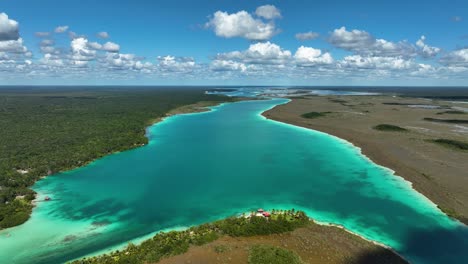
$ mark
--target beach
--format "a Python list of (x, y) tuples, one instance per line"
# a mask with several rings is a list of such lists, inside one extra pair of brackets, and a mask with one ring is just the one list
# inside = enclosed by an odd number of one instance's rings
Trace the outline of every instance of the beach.
[[(450, 113), (456, 109), (465, 109), (463, 102), (453, 102), (432, 100), (416, 98), (407, 98), (385, 95), (367, 96), (309, 96), (298, 98), (293, 98), (289, 103), (277, 106), (263, 114), (267, 118), (316, 130), (330, 134), (346, 140), (361, 148), (363, 154), (376, 163), (394, 170), (396, 174), (411, 182), (416, 190), (423, 194), (439, 206), (444, 212), (466, 224), (468, 220), (468, 163), (466, 163), (468, 152), (440, 145), (428, 141), (441, 138), (462, 141), (467, 139), (466, 125), (453, 123), (431, 122), (423, 118), (450, 119), (464, 119), (468, 114), (456, 113)], [(372, 128), (380, 124), (390, 124), (405, 128), (407, 132), (382, 131)], [(323, 116), (311, 119), (300, 116), (310, 112), (324, 113)]]

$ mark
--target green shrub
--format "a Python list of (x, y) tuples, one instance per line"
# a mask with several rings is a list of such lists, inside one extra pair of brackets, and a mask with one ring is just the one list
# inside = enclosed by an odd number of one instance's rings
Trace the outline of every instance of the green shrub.
[(447, 119), (429, 118), (425, 118), (422, 120), (434, 122), (446, 123), (463, 124), (468, 124), (468, 120), (462, 119)]
[(378, 125), (373, 127), (375, 130), (384, 131), (404, 132), (407, 132), (408, 130), (404, 128), (395, 125), (387, 124), (380, 124)]
[(465, 112), (456, 110), (446, 110), (448, 111), (438, 112), (437, 115), (448, 114), (466, 114)]
[(460, 141), (448, 139), (433, 139), (428, 141), (448, 147), (461, 150), (468, 150), (468, 143)]
[(283, 248), (267, 245), (257, 245), (250, 248), (248, 262), (250, 264), (302, 264), (303, 262), (299, 256), (294, 252)]
[(325, 115), (332, 113), (330, 112), (308, 112), (310, 113), (305, 113), (301, 115), (304, 119), (305, 118), (311, 119), (321, 117), (327, 116)]
[(22, 224), (28, 219), (30, 214), (32, 210), (32, 205), (25, 201), (23, 201), (16, 199), (0, 207), (0, 229), (7, 228)]

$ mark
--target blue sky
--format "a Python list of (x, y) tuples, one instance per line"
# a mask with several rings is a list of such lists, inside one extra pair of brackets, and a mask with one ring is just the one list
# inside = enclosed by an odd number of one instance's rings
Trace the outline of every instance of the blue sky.
[(297, 85), (468, 85), (468, 2), (464, 1), (288, 1), (284, 0), (274, 1), (183, 1), (179, 0), (165, 1), (105, 1), (0, 0), (0, 84), (133, 84), (164, 85), (168, 84)]

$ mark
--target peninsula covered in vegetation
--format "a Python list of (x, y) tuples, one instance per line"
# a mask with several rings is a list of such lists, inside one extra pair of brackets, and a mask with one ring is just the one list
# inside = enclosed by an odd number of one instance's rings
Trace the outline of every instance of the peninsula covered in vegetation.
[[(351, 234), (340, 228), (332, 226), (322, 226), (315, 223), (302, 211), (288, 210), (273, 210), (269, 212), (259, 209), (260, 213), (254, 212), (192, 227), (183, 231), (162, 232), (138, 245), (130, 244), (122, 250), (117, 250), (107, 254), (75, 260), (71, 264), (114, 263), (185, 263), (186, 258), (195, 263), (219, 263), (215, 260), (227, 258), (224, 262), (231, 263), (270, 264), (292, 264), (309, 263), (313, 261), (327, 260), (327, 263), (372, 263), (362, 261), (374, 261), (374, 263), (408, 263), (390, 250), (379, 246)], [(285, 242), (281, 245), (276, 244), (284, 238), (290, 245)], [(296, 243), (300, 236), (302, 243)], [(239, 248), (240, 242), (243, 247)]]

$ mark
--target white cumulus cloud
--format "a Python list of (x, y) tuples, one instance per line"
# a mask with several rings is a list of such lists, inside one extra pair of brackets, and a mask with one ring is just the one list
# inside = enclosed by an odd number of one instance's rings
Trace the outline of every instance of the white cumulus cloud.
[(376, 39), (368, 32), (356, 29), (349, 31), (344, 27), (334, 30), (331, 34), (328, 40), (331, 44), (339, 48), (353, 52), (357, 54), (383, 57), (388, 56), (404, 56), (408, 57), (416, 55), (416, 49), (411, 45), (405, 42), (399, 42), (395, 43), (382, 39)]
[(38, 61), (41, 63), (48, 66), (64, 66), (64, 62), (63, 59), (57, 58), (59, 57), (54, 56), (51, 54), (48, 53), (43, 55), (45, 56), (40, 60)]
[(19, 54), (24, 54), (28, 53), (28, 49), (24, 46), (22, 37), (17, 40), (10, 40), (0, 41), (0, 51)]
[(268, 41), (267, 42), (263, 42), (251, 44), (247, 50), (243, 51), (236, 51), (225, 53), (218, 54), (216, 58), (218, 59), (225, 60), (239, 61), (240, 62), (254, 64), (283, 64), (287, 63), (290, 59), (292, 55), (290, 51), (282, 49), (281, 47)]
[(102, 50), (110, 52), (119, 52), (120, 48), (121, 47), (117, 44), (112, 42), (106, 42), (106, 43), (102, 45)]
[(416, 42), (416, 46), (420, 48), (420, 52), (422, 56), (427, 58), (436, 56), (441, 50), (440, 48), (436, 47), (430, 46), (425, 43), (426, 38), (424, 35)]
[(265, 5), (258, 7), (255, 12), (256, 15), (260, 17), (262, 17), (266, 19), (272, 19), (281, 18), (281, 14), (280, 10), (273, 5)]
[(299, 47), (294, 56), (296, 63), (300, 66), (311, 66), (327, 64), (332, 64), (334, 61), (330, 53), (326, 52), (324, 53), (319, 49), (308, 47), (300, 46), (302, 47)]
[(109, 38), (109, 34), (108, 33), (103, 31), (104, 32), (99, 32), (96, 34), (98, 38), (106, 39)]
[(208, 28), (212, 28), (217, 36), (226, 38), (241, 37), (250, 40), (267, 40), (274, 36), (277, 32), (277, 31), (273, 22), (265, 22), (260, 19), (253, 18), (252, 15), (245, 11), (240, 11), (236, 13), (230, 14), (226, 12), (217, 11), (206, 25)]
[(17, 21), (10, 19), (9, 19), (8, 15), (4, 13), (0, 13), (0, 41), (5, 41), (18, 40), (19, 38), (19, 26)]
[(380, 69), (399, 70), (408, 69), (414, 66), (414, 62), (411, 60), (407, 60), (403, 58), (399, 57), (378, 57), (355, 55), (350, 55), (352, 56), (347, 56), (343, 58), (340, 62), (340, 66), (345, 67), (351, 68), (372, 69)]
[(210, 69), (214, 71), (237, 71), (244, 72), (247, 70), (247, 66), (243, 63), (237, 62), (230, 60), (221, 60), (217, 59), (213, 61), (212, 61), (210, 65)]
[(196, 65), (194, 59), (192, 58), (187, 58), (179, 57), (177, 58), (173, 56), (167, 55), (169, 56), (160, 56), (156, 58), (159, 62), (158, 66), (161, 70), (169, 72), (188, 72), (194, 69), (195, 65)]
[(89, 48), (96, 50), (100, 50), (102, 49), (102, 45), (100, 43), (96, 42), (88, 42), (87, 45)]
[(297, 33), (295, 36), (295, 38), (302, 41), (315, 39), (319, 37), (319, 34), (315, 32), (313, 32), (309, 31), (311, 32)]
[(66, 32), (69, 28), (69, 26), (59, 26), (55, 28), (54, 32), (57, 33), (62, 33)]
[(465, 49), (461, 49), (450, 52), (440, 59), (440, 62), (445, 65), (453, 67), (468, 67), (468, 48), (463, 48)]
[(88, 46), (88, 40), (85, 38), (76, 38), (71, 41), (72, 56), (72, 60), (77, 61), (87, 61), (94, 60), (96, 56), (96, 51), (92, 49)]

